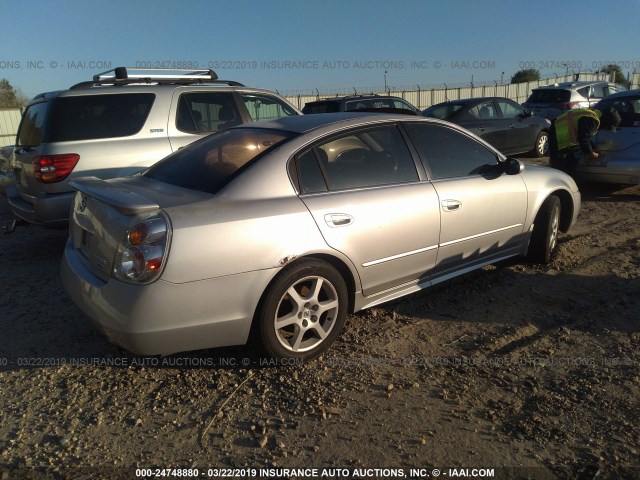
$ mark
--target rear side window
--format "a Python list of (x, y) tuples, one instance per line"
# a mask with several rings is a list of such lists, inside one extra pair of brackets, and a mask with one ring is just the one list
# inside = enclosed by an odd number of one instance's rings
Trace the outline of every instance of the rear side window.
[(463, 177), (494, 172), (497, 165), (497, 156), (478, 142), (467, 136), (450, 128), (437, 125), (419, 124), (406, 124), (406, 129), (421, 158), (431, 172), (431, 178), (436, 179)]
[(593, 98), (602, 98), (606, 95), (605, 90), (606, 85), (594, 85), (593, 87), (592, 85), (591, 96)]
[(241, 93), (240, 95), (253, 121), (275, 119), (287, 116), (297, 115), (297, 112), (280, 99), (266, 95), (250, 94)]
[(145, 176), (172, 185), (213, 194), (217, 193), (237, 172), (254, 159), (294, 135), (294, 133), (272, 130), (242, 128), (222, 132), (205, 138), (177, 151), (155, 165), (145, 172)]
[(53, 142), (98, 139), (130, 136), (139, 132), (143, 127), (155, 98), (153, 93), (132, 93), (130, 94), (112, 94), (88, 95), (69, 97), (57, 97), (53, 103), (48, 125), (46, 142)]
[(179, 99), (176, 123), (177, 129), (183, 132), (196, 134), (201, 133), (208, 133), (226, 129), (243, 123), (232, 93), (228, 92), (201, 92), (182, 94)]
[(450, 118), (463, 108), (462, 105), (449, 104), (445, 105), (440, 105), (431, 107), (424, 111), (422, 115), (426, 117), (437, 118), (437, 119), (446, 120)]
[(23, 115), (19, 129), (17, 141), (18, 146), (37, 146), (41, 144), (44, 130), (46, 117), (49, 106), (49, 102), (43, 102), (29, 106)]

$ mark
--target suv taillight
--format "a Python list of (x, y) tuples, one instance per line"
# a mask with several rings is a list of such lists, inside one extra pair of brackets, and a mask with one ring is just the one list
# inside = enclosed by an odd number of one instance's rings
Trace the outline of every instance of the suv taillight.
[(63, 180), (72, 172), (80, 158), (79, 154), (62, 154), (60, 155), (54, 155), (40, 156), (34, 161), (35, 165), (34, 170), (37, 180), (42, 183), (55, 183)]
[(580, 106), (580, 102), (565, 102), (557, 105), (557, 108), (559, 108), (563, 110), (568, 110), (581, 107)]
[(125, 235), (118, 246), (113, 269), (113, 277), (126, 283), (139, 284), (149, 283), (157, 279), (164, 266), (168, 250), (170, 234), (169, 223), (164, 214), (158, 214), (141, 221), (134, 225)]

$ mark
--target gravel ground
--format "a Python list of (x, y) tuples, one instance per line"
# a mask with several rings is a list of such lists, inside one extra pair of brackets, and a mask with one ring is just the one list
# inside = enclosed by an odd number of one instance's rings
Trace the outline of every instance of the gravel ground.
[[(583, 189), (583, 208), (577, 225), (561, 238), (557, 253), (549, 266), (532, 265), (518, 259), (488, 267), (435, 288), (350, 316), (340, 341), (319, 360), (306, 364), (276, 366), (249, 347), (207, 350), (161, 358), (141, 358), (121, 351), (96, 332), (64, 293), (57, 271), (67, 232), (20, 226), (12, 235), (0, 235), (0, 478), (136, 478), (135, 468), (199, 469), (200, 476), (228, 473), (206, 469), (257, 469), (251, 479), (267, 476), (260, 469), (345, 468), (352, 477), (382, 478), (392, 473), (426, 478), (439, 468), (444, 478), (472, 472), (459, 469), (495, 468), (495, 478), (640, 478), (640, 299), (640, 186), (619, 190), (588, 186)], [(271, 478), (303, 478), (298, 472), (274, 471)], [(4, 199), (0, 201), (0, 222), (10, 220)], [(359, 469), (394, 469), (391, 473)], [(347, 472), (327, 472), (332, 479)]]

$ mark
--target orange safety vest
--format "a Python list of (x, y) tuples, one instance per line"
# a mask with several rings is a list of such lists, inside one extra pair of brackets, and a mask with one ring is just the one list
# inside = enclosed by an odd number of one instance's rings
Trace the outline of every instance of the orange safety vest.
[(557, 117), (554, 122), (558, 150), (573, 146), (578, 145), (578, 122), (581, 117), (590, 117), (596, 119), (599, 128), (601, 113), (598, 111), (584, 108), (582, 109), (573, 109)]

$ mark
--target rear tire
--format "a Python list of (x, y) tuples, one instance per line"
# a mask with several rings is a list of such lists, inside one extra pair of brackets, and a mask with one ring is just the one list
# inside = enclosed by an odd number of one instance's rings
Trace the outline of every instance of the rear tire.
[(336, 269), (326, 262), (314, 259), (305, 259), (285, 267), (268, 289), (257, 317), (260, 340), (266, 352), (275, 359), (297, 359), (310, 360), (324, 353), (339, 335), (344, 325), (347, 312), (348, 292), (344, 279)]
[(534, 227), (530, 241), (527, 257), (530, 261), (545, 264), (549, 262), (556, 248), (559, 233), (561, 202), (557, 196), (551, 195), (543, 203), (535, 219)]

